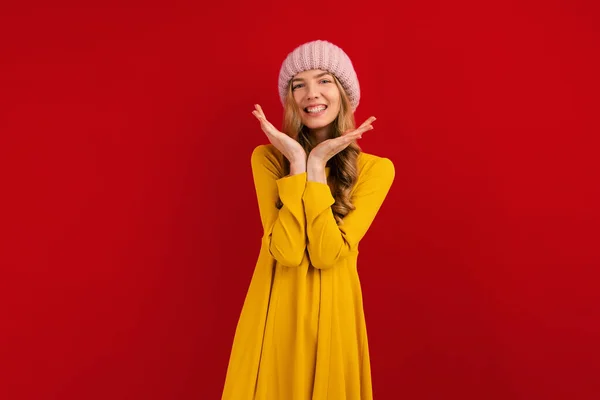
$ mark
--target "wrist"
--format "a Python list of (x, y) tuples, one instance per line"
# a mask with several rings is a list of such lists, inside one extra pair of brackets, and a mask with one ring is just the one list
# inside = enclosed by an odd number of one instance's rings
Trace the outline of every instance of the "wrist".
[(318, 182), (327, 184), (327, 180), (324, 163), (314, 160), (307, 164), (307, 177), (308, 181)]
[(295, 154), (291, 154), (288, 158), (290, 164), (305, 164), (305, 166), (307, 161), (306, 157), (306, 154), (301, 153), (297, 153)]
[(302, 161), (298, 161), (290, 162), (290, 175), (294, 175), (306, 172), (307, 171), (307, 167), (306, 162), (301, 160)]
[(319, 168), (324, 169), (326, 165), (326, 161), (325, 161), (320, 158), (313, 156), (309, 154), (307, 162), (307, 168), (309, 167), (319, 169)]

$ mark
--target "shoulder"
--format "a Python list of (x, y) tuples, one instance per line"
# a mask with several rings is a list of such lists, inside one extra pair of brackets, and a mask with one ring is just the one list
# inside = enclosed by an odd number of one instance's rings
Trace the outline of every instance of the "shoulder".
[(393, 162), (388, 158), (368, 153), (360, 152), (358, 159), (358, 163), (359, 179), (374, 176), (385, 176), (393, 179), (395, 174), (395, 168)]
[(251, 163), (253, 168), (261, 166), (265, 166), (271, 169), (279, 171), (283, 170), (283, 163), (282, 154), (271, 144), (261, 144), (254, 148), (251, 157)]
[(275, 156), (280, 152), (271, 144), (260, 144), (255, 147), (252, 153), (252, 157), (264, 157)]

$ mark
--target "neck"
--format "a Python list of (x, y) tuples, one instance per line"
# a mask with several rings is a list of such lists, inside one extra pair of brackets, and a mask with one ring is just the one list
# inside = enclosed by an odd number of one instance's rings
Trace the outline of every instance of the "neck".
[(329, 125), (319, 128), (315, 129), (309, 129), (309, 133), (311, 137), (315, 140), (316, 144), (317, 145), (326, 140), (332, 137), (333, 132), (332, 131), (333, 124), (329, 124)]

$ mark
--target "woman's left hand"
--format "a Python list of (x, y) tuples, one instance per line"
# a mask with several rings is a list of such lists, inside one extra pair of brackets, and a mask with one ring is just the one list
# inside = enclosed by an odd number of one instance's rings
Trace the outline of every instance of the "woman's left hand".
[(343, 133), (340, 137), (325, 140), (312, 149), (309, 154), (309, 158), (313, 163), (316, 160), (324, 166), (327, 162), (327, 161), (347, 147), (351, 143), (355, 140), (362, 138), (362, 133), (375, 128), (370, 124), (377, 119), (373, 116), (368, 119), (356, 129)]

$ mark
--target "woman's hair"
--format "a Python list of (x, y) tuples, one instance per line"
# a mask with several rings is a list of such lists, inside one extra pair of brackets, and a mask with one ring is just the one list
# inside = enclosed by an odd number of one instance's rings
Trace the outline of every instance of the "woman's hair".
[[(330, 159), (327, 164), (330, 168), (328, 184), (331, 189), (335, 202), (331, 207), (336, 221), (339, 225), (343, 223), (343, 219), (350, 211), (356, 209), (350, 200), (350, 193), (357, 180), (358, 174), (357, 161), (361, 150), (355, 141)], [(303, 147), (307, 155), (316, 145), (313, 141), (306, 126), (301, 123), (300, 110), (293, 96), (291, 81), (285, 99), (282, 131), (291, 137), (295, 138)], [(341, 104), (339, 114), (333, 122), (333, 133), (332, 138), (341, 136), (343, 132), (355, 129), (355, 121), (348, 96), (336, 76), (332, 74), (335, 82), (340, 92)], [(284, 155), (283, 160), (284, 171), (283, 176), (288, 175), (290, 171), (290, 163)], [(277, 208), (281, 208), (283, 204), (278, 198)]]

